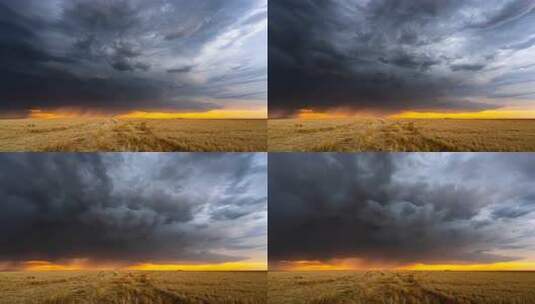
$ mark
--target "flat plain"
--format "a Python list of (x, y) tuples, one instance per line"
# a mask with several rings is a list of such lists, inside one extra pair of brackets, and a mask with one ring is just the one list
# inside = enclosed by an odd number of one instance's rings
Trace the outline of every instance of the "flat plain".
[(274, 152), (301, 152), (305, 151), (318, 152), (336, 151), (341, 152), (387, 151), (411, 152), (426, 151), (432, 152), (461, 151), (512, 151), (535, 151), (535, 120), (518, 120), (446, 119), (390, 119), (368, 118), (343, 118), (339, 119), (277, 119), (268, 121), (268, 150)]
[(233, 152), (266, 151), (267, 147), (267, 124), (265, 119), (238, 120), (144, 119), (92, 118), (66, 118), (64, 119), (24, 119), (0, 120), (0, 152), (130, 152)]
[(101, 272), (0, 272), (0, 304), (7, 304), (143, 304), (266, 304), (266, 272), (191, 272), (169, 271), (147, 272), (115, 272), (111, 271)]
[(362, 272), (327, 271), (323, 272), (269, 272), (268, 277), (268, 304), (407, 304), (522, 304), (535, 303), (535, 272), (457, 272), (445, 271), (427, 272), (423, 271), (413, 272)]

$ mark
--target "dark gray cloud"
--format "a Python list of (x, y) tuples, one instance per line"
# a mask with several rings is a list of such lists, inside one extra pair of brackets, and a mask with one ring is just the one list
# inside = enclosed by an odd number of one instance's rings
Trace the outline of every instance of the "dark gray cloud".
[[(525, 72), (523, 79), (532, 79), (535, 72), (532, 59), (534, 52), (535, 1), (529, 0), (486, 1), (480, 0), (461, 1), (455, 0), (440, 1), (428, 0), (356, 0), (326, 1), (274, 0), (270, 2), (269, 27), (269, 68), (270, 116), (289, 115), (300, 109), (306, 108), (320, 111), (339, 108), (350, 110), (388, 114), (403, 111), (474, 111), (511, 106), (533, 106), (534, 91), (527, 85), (512, 87), (499, 84), (498, 79), (515, 79), (519, 70)], [(506, 98), (495, 95), (508, 90), (525, 94), (518, 98)]]
[[(236, 0), (229, 1), (137, 0), (90, 1), (86, 0), (54, 0), (48, 1), (24, 0), (20, 1), (5, 1), (0, 4), (0, 100), (0, 111), (25, 113), (32, 108), (48, 109), (74, 108), (118, 112), (138, 110), (200, 111), (230, 106), (261, 107), (266, 105), (266, 58), (244, 60), (245, 54), (262, 53), (267, 47), (265, 36), (267, 25), (265, 0), (252, 1)], [(247, 94), (246, 98), (226, 99), (216, 93), (236, 91)], [(252, 80), (245, 71), (249, 70), (264, 74)], [(234, 80), (230, 82), (218, 80), (226, 78)], [(235, 70), (234, 66), (240, 66), (243, 70)], [(170, 74), (166, 71), (180, 72)]]
[(490, 263), (535, 258), (524, 252), (533, 252), (535, 240), (531, 233), (535, 219), (534, 156), (527, 154), (424, 154), (413, 153), (409, 154), (269, 154), (269, 251), (270, 267), (275, 267), (285, 261), (310, 260), (326, 261), (355, 258), (372, 264), (401, 265), (416, 263)]
[(43, 260), (59, 262), (77, 259), (87, 259), (95, 263), (117, 263), (126, 265), (134, 263), (213, 263), (248, 260), (265, 261), (267, 223), (266, 156), (262, 154), (137, 154), (4, 154), (0, 156), (0, 203), (2, 211), (0, 215), (0, 263), (15, 264), (30, 260)]
[(170, 69), (166, 71), (169, 73), (187, 73), (191, 71), (194, 67), (195, 66), (189, 65), (191, 66), (186, 66)]

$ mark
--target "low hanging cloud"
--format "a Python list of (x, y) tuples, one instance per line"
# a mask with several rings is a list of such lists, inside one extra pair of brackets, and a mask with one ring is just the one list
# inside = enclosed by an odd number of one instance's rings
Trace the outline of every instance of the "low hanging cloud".
[[(531, 82), (535, 73), (535, 30), (535, 3), (530, 0), (485, 1), (477, 0), (464, 1), (404, 0), (358, 0), (326, 1), (274, 0), (270, 2), (269, 38), (270, 117), (291, 115), (303, 108), (323, 111), (341, 108), (350, 111), (389, 114), (405, 111), (445, 111), (455, 112), (478, 111), (510, 106), (534, 106), (535, 91)], [(511, 96), (503, 97), (500, 92), (516, 85)]]
[[(23, 115), (33, 108), (52, 110), (66, 108), (117, 113), (135, 110), (200, 111), (223, 108), (230, 105), (257, 108), (266, 106), (267, 58), (253, 58), (247, 54), (262, 54), (267, 48), (267, 31), (267, 0), (244, 1), (240, 0), (220, 1), (206, 0), (200, 1), (128, 0), (53, 0), (49, 1), (23, 0), (19, 1), (5, 1), (0, 4), (0, 83), (0, 112)], [(251, 77), (250, 72), (256, 72), (261, 76)], [(233, 96), (221, 98), (222, 92)], [(247, 94), (246, 98), (238, 97)]]
[(269, 251), (270, 267), (274, 268), (292, 261), (317, 261), (328, 262), (339, 259), (357, 259), (369, 265), (403, 266), (417, 263), (432, 264), (479, 264), (514, 261), (524, 259), (535, 259), (535, 255), (527, 253), (535, 250), (535, 239), (532, 234), (535, 219), (534, 156), (527, 154), (402, 154), (329, 154), (273, 154), (269, 156)]
[(26, 261), (39, 260), (61, 263), (83, 258), (94, 264), (107, 263), (124, 266), (140, 263), (218, 263), (240, 261), (262, 261), (266, 259), (267, 218), (266, 157), (262, 154), (159, 154), (4, 154), (0, 156), (0, 198), (2, 209), (0, 216), (0, 265), (18, 265)]

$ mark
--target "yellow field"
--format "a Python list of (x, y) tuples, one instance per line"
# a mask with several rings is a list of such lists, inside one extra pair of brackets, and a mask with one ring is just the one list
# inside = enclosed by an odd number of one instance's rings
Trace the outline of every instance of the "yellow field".
[(135, 304), (210, 304), (214, 303), (235, 304), (247, 304), (266, 303), (266, 272), (127, 272), (14, 272), (0, 273), (0, 304)]
[(306, 120), (292, 119), (270, 120), (268, 124), (268, 150), (275, 152), (306, 151), (332, 151), (349, 152), (372, 151), (535, 151), (535, 120), (472, 120), (450, 119), (394, 119), (352, 118), (350, 119), (326, 119)]
[(267, 151), (266, 120), (198, 120), (176, 119), (128, 119), (106, 118), (67, 118), (65, 119), (32, 119), (0, 120), (0, 152), (10, 152), (29, 151), (33, 152), (52, 151), (88, 152), (109, 151), (132, 151), (136, 152), (169, 151), (211, 152), (216, 151), (228, 152), (257, 151)]
[(273, 304), (365, 304), (495, 304), (505, 303), (512, 304), (522, 304), (535, 303), (535, 272), (342, 272), (269, 272), (268, 277), (268, 303)]

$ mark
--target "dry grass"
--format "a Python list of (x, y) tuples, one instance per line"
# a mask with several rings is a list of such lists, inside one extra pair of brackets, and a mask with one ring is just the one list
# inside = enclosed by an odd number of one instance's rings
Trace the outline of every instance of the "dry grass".
[(373, 151), (513, 151), (535, 151), (535, 120), (465, 120), (443, 119), (394, 120), (384, 119), (352, 119), (314, 120), (284, 119), (280, 120), (270, 120), (268, 124), (268, 150), (275, 152), (306, 151), (329, 151), (350, 152)]
[(535, 303), (535, 272), (300, 272), (269, 272), (268, 277), (268, 303), (273, 304), (358, 304), (362, 303), (371, 304), (501, 304), (520, 304)]
[(32, 272), (0, 273), (0, 304), (134, 304), (256, 304), (266, 303), (266, 272), (115, 272)]
[(88, 118), (57, 119), (43, 120), (36, 119), (0, 120), (0, 152), (14, 152), (25, 151), (32, 152), (55, 151), (86, 152), (113, 151), (131, 151), (135, 152), (170, 151), (213, 152), (213, 151), (232, 152), (267, 151), (267, 125), (266, 120), (187, 120), (183, 119), (167, 120), (142, 119)]

